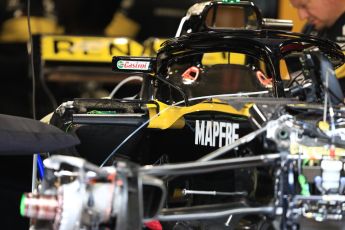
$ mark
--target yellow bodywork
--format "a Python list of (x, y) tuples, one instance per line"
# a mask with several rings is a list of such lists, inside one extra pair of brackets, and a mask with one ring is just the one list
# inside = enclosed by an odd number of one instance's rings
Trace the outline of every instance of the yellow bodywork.
[(338, 79), (340, 78), (344, 78), (345, 76), (345, 64), (335, 70), (336, 75)]
[(221, 103), (219, 100), (214, 100), (210, 101), (205, 101), (195, 105), (183, 107), (173, 106), (168, 105), (158, 101), (156, 101), (159, 105), (159, 113), (157, 113), (157, 105), (153, 104), (146, 104), (149, 111), (149, 116), (150, 120), (148, 128), (165, 129), (180, 129), (185, 126), (185, 122), (184, 115), (185, 115), (197, 112), (207, 111), (227, 113), (228, 114), (249, 117), (249, 110), (253, 104), (249, 103), (245, 104), (240, 110), (238, 110), (230, 105)]
[(90, 62), (104, 62), (111, 63), (113, 56), (141, 56), (143, 49), (142, 45), (133, 40), (126, 38), (93, 37), (77, 36), (60, 36), (46, 35), (41, 37), (42, 59), (46, 61), (67, 61)]
[(203, 56), (202, 63), (205, 65), (226, 64), (231, 64), (244, 65), (246, 56), (244, 54), (231, 52), (215, 52), (213, 53), (205, 53)]

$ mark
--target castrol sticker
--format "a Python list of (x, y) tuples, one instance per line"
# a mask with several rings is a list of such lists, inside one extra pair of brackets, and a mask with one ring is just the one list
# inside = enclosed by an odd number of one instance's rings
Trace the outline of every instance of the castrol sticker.
[(117, 67), (118, 69), (127, 70), (149, 70), (150, 62), (140, 61), (135, 61), (119, 60), (117, 63)]

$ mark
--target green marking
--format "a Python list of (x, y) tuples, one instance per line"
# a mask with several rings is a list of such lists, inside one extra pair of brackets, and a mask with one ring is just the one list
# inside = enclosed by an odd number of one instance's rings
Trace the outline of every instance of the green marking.
[(301, 195), (308, 196), (310, 196), (309, 185), (307, 182), (307, 181), (304, 175), (299, 175), (298, 178), (299, 183), (301, 187)]
[(120, 59), (117, 63), (117, 68), (119, 69), (123, 69), (124, 65), (123, 61), (121, 60)]
[(25, 205), (26, 197), (24, 193), (21, 198), (20, 205), (20, 214), (21, 216), (25, 216)]
[(307, 165), (309, 162), (309, 160), (308, 159), (304, 159), (303, 162), (303, 166)]
[(105, 111), (94, 110), (87, 112), (87, 114), (116, 114), (116, 111)]

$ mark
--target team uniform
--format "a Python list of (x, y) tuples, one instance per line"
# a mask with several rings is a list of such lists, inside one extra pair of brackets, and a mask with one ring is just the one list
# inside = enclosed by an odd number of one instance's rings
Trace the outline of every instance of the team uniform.
[[(316, 36), (336, 42), (342, 49), (345, 53), (345, 11), (338, 19), (334, 24), (332, 27), (321, 29), (323, 30), (317, 31), (313, 25), (311, 25), (307, 24), (304, 28), (302, 32), (306, 34), (308, 34)], [(337, 69), (336, 72), (338, 78), (344, 92), (345, 92), (345, 65), (343, 65), (343, 66)]]

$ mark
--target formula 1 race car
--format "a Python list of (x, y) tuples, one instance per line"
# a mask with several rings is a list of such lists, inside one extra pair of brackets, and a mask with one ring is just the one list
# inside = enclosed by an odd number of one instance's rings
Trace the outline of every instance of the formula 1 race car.
[[(179, 30), (182, 35), (164, 43), (155, 58), (141, 57), (113, 57), (113, 71), (128, 72), (143, 79), (142, 87), (138, 97), (129, 99), (79, 99), (64, 103), (56, 110), (50, 123), (79, 137), (81, 144), (67, 154), (84, 158), (91, 163), (69, 156), (54, 156), (45, 161), (46, 173), (39, 192), (25, 195), (22, 204), (23, 215), (33, 218), (35, 229), (51, 227), (58, 229), (141, 229), (144, 222), (149, 229), (152, 219), (159, 220), (164, 229), (299, 229), (301, 217), (319, 221), (342, 220), (345, 210), (345, 181), (342, 177), (345, 153), (344, 110), (344, 97), (333, 70), (345, 63), (345, 58), (339, 46), (329, 41), (290, 32), (265, 29), (259, 11), (252, 3), (238, 3), (210, 2), (194, 6), (198, 11), (201, 24), (197, 30), (182, 33), (184, 26)], [(222, 21), (220, 15), (231, 15), (237, 20)]]

